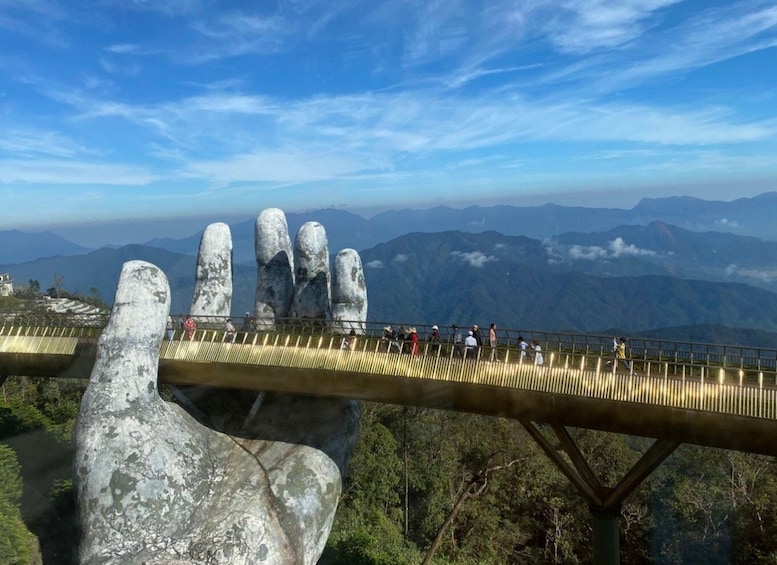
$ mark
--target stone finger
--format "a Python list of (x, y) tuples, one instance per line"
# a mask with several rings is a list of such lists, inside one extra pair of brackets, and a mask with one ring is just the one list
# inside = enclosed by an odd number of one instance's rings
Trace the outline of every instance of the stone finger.
[(331, 319), (330, 276), (328, 247), (327, 236), (324, 228), (319, 222), (307, 222), (300, 229), (296, 237), (294, 250), (295, 278), (295, 290), (291, 313), (292, 317), (300, 319), (318, 319), (327, 320)]
[(124, 264), (120, 275), (110, 319), (100, 338), (96, 361), (89, 386), (93, 394), (86, 393), (81, 409), (90, 408), (89, 401), (95, 395), (102, 396), (99, 409), (104, 410), (107, 404), (117, 403), (125, 405), (139, 399), (157, 398), (157, 377), (159, 353), (170, 305), (170, 294), (168, 281), (164, 273), (154, 265), (141, 261), (131, 261)]
[(353, 249), (343, 249), (335, 256), (332, 287), (332, 325), (335, 329), (345, 332), (353, 329), (360, 334), (364, 333), (368, 301), (362, 263), (358, 252)]
[(293, 275), (294, 261), (287, 223), (284, 213), (279, 208), (264, 209), (258, 216), (255, 225), (255, 252), (257, 267), (257, 281), (254, 308), (254, 314), (258, 328), (273, 327), (278, 320), (289, 317), (294, 293), (294, 282)]
[(190, 313), (195, 317), (200, 316), (216, 316), (225, 318), (230, 316), (233, 289), (232, 272), (232, 238), (229, 226), (224, 223), (215, 223), (210, 225), (204, 230), (200, 243), (197, 261), (195, 285)]

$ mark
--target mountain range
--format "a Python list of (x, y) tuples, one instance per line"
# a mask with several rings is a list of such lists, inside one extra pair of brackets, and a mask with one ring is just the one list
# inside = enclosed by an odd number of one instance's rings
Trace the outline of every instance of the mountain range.
[[(717, 232), (754, 237), (769, 241), (777, 240), (774, 219), (777, 215), (777, 191), (750, 198), (741, 198), (729, 202), (709, 201), (691, 197), (647, 198), (631, 209), (572, 207), (549, 204), (541, 206), (474, 206), (458, 210), (444, 206), (423, 210), (400, 210), (383, 212), (368, 219), (343, 210), (331, 209), (287, 214), (290, 233), (294, 234), (304, 222), (317, 220), (327, 228), (331, 251), (351, 247), (361, 251), (412, 232), (436, 233), (447, 231), (473, 232), (496, 231), (505, 235), (519, 235), (541, 240), (569, 233), (605, 233), (619, 226), (643, 226), (659, 221), (691, 232)], [(45, 257), (82, 254), (88, 250), (52, 233), (28, 234), (12, 230), (0, 232), (0, 264), (11, 264), (25, 262)], [(254, 261), (254, 217), (231, 225), (235, 262), (250, 264)], [(144, 241), (145, 245), (188, 255), (196, 255), (201, 235), (200, 231), (181, 239), (157, 238)]]
[[(777, 270), (777, 242), (729, 233), (692, 231), (657, 220), (644, 225), (622, 225), (602, 231), (567, 232), (540, 239), (491, 231), (478, 233), (457, 230), (433, 233), (410, 232), (361, 251), (368, 288), (370, 320), (469, 325), (495, 322), (504, 328), (610, 333), (614, 331), (646, 335), (657, 328), (684, 327), (674, 333), (707, 341), (716, 333), (730, 340), (750, 329), (777, 333), (777, 294), (774, 287)], [(18, 285), (35, 278), (45, 289), (56, 275), (70, 291), (92, 294), (93, 288), (104, 298), (111, 301), (122, 263), (133, 258), (151, 261), (167, 273), (173, 293), (172, 313), (185, 312), (192, 295), (195, 255), (144, 245), (130, 245), (115, 249), (105, 248), (77, 255), (51, 257), (0, 265), (0, 272), (10, 272)], [(234, 316), (252, 308), (255, 280), (254, 264), (235, 262), (233, 312)], [(348, 230), (337, 219), (349, 220), (350, 214), (331, 210), (319, 217), (331, 237), (345, 238)], [(302, 222), (306, 216), (292, 216), (290, 227)], [(253, 221), (242, 226), (253, 237)], [(334, 230), (328, 226), (324, 217), (335, 220)], [(370, 230), (362, 223), (361, 237)], [(769, 338), (759, 334), (758, 341), (769, 342)]]
[[(496, 231), (505, 235), (520, 235), (538, 239), (544, 239), (571, 232), (604, 232), (623, 225), (644, 225), (657, 221), (695, 232), (722, 232), (777, 241), (773, 219), (777, 214), (777, 191), (750, 198), (742, 198), (730, 202), (708, 201), (690, 197), (644, 199), (632, 209), (570, 207), (548, 204), (541, 206), (474, 206), (458, 210), (444, 206), (423, 210), (401, 210), (384, 212), (367, 219), (343, 210), (329, 209), (299, 214), (287, 213), (290, 234), (294, 234), (306, 221), (318, 221), (326, 227), (331, 251), (351, 247), (360, 251), (412, 232), (435, 233), (446, 231), (460, 231), (472, 233)], [(252, 263), (254, 259), (254, 219), (231, 224), (235, 263)], [(184, 239), (154, 239), (145, 244), (185, 254), (196, 254), (201, 232)]]

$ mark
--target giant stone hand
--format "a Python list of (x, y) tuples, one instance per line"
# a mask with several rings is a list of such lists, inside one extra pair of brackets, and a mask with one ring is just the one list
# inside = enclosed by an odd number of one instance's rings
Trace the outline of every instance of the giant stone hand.
[[(158, 356), (170, 304), (169, 284), (163, 272), (147, 262), (127, 262), (121, 273), (111, 318), (101, 337), (91, 380), (82, 401), (76, 425), (76, 478), (82, 536), (80, 551), (82, 564), (117, 563), (299, 564), (316, 562), (325, 545), (341, 490), (341, 474), (355, 441), (359, 415), (358, 403), (345, 400), (192, 388), (179, 392), (198, 419), (176, 404), (163, 401), (157, 391)], [(342, 250), (335, 259), (334, 278), (330, 283), (326, 239), (322, 226), (313, 223), (302, 226), (292, 255), (284, 214), (273, 209), (261, 213), (256, 224), (257, 290), (254, 315), (265, 329), (289, 314), (308, 318), (338, 317), (329, 323), (339, 327), (356, 326), (358, 332), (366, 316), (366, 294), (360, 259), (354, 250)], [(195, 314), (228, 316), (231, 303), (231, 237), (227, 226), (218, 223), (205, 230), (200, 248), (192, 309)]]

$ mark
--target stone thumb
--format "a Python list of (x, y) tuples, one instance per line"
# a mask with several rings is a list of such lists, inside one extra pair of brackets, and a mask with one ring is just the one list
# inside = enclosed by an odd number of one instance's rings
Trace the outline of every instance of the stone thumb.
[(131, 261), (124, 264), (121, 272), (109, 321), (100, 338), (95, 366), (93, 370), (89, 387), (103, 389), (107, 397), (102, 399), (102, 403), (132, 404), (135, 399), (149, 399), (157, 395), (157, 378), (160, 346), (163, 337), (170, 306), (170, 293), (168, 280), (163, 272), (152, 264), (141, 261)]

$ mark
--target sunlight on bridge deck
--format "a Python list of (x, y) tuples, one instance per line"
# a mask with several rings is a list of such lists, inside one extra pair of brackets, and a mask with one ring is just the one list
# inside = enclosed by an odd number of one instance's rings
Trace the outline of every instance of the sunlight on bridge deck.
[[(726, 378), (723, 369), (689, 370), (681, 365), (641, 360), (637, 364), (640, 372), (613, 370), (602, 356), (546, 352), (546, 364), (541, 367), (522, 359), (515, 350), (500, 351), (500, 362), (455, 357), (451, 347), (423, 347), (419, 355), (383, 351), (384, 344), (377, 338), (358, 337), (356, 351), (341, 350), (342, 335), (298, 335), (270, 332), (247, 334), (235, 344), (224, 340), (223, 331), (202, 331), (196, 340), (163, 341), (160, 353), (160, 381), (180, 385), (200, 385), (341, 397), (398, 404), (433, 407), (656, 437), (675, 437), (684, 442), (741, 449), (777, 455), (770, 439), (777, 431), (777, 387), (765, 385), (763, 374), (759, 374), (757, 384), (750, 384)], [(95, 359), (98, 328), (18, 328), (13, 331), (0, 331), (0, 375), (88, 377)]]

